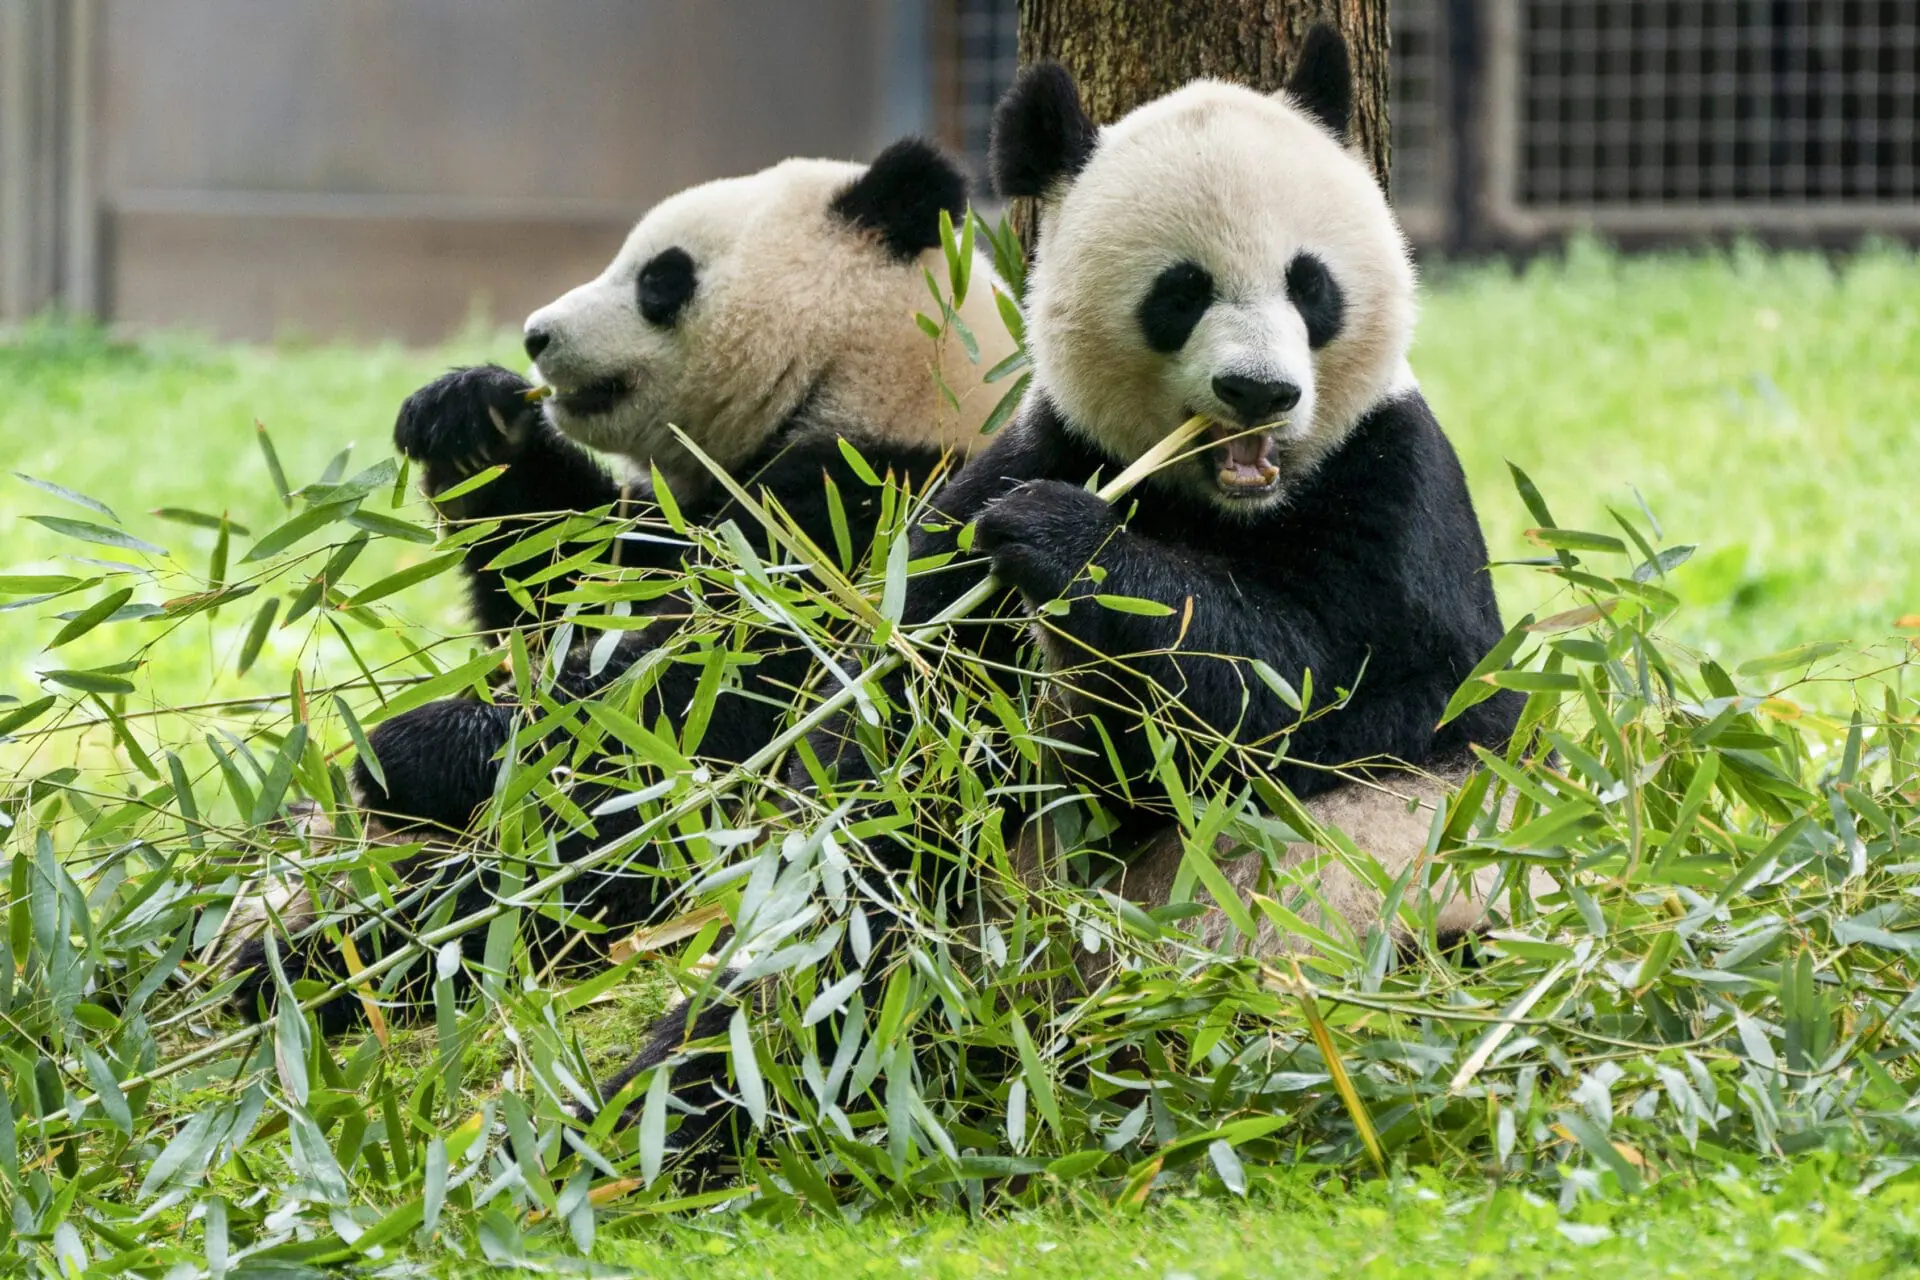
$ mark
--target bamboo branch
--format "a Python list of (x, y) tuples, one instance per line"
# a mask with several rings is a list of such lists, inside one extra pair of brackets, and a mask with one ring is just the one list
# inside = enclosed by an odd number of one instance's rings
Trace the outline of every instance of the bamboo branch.
[[(879, 655), (867, 667), (737, 766), (688, 794), (630, 832), (561, 867), (509, 899), (500, 899), (435, 929), (425, 931), (298, 1006), (307, 1012), (357, 987), (368, 984), (412, 958), (455, 939), (606, 864), (618, 860), (676, 825), (681, 819), (756, 780), (791, 747), (844, 711), (862, 687), (889, 674), (906, 658), (900, 648)], [(1098, 496), (1111, 504), (1124, 496), (1147, 477), (1182, 455), (1181, 451), (1207, 428), (1207, 418), (1191, 417), (1098, 490)], [(230, 1034), (121, 1082), (123, 1090), (153, 1083), (259, 1038), (270, 1024), (262, 1022)], [(991, 573), (935, 617), (903, 633), (912, 646), (932, 640), (950, 624), (969, 615), (996, 595), (1002, 586)], [(97, 1102), (97, 1095), (88, 1095), (83, 1105)]]

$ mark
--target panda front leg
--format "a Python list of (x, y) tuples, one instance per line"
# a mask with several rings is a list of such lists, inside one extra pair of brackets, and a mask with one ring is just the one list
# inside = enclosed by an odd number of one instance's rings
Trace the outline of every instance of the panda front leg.
[[(1100, 716), (1130, 777), (1149, 769), (1153, 753), (1139, 725), (1143, 715), (1244, 742), (1258, 742), (1286, 730), (1298, 715), (1262, 684), (1244, 680), (1237, 659), (1262, 659), (1282, 671), (1309, 667), (1328, 675), (1332, 645), (1251, 574), (1229, 575), (1205, 557), (1129, 531), (1109, 504), (1077, 484), (1048, 480), (1029, 483), (990, 505), (978, 518), (975, 546), (988, 554), (995, 574), (1017, 590), (1032, 610), (1065, 599), (1068, 607), (1041, 612), (1041, 624), (1057, 635), (1048, 657), (1087, 697), (1080, 704)], [(1166, 607), (1165, 615), (1109, 607), (1091, 598), (1095, 594), (1144, 600)], [(1168, 719), (1171, 698), (1184, 710)]]
[[(530, 615), (506, 589), (501, 571), (486, 566), (499, 552), (552, 518), (612, 505), (621, 499), (620, 487), (586, 451), (558, 433), (529, 395), (535, 388), (526, 379), (498, 365), (456, 369), (410, 395), (399, 410), (393, 434), (398, 450), (421, 468), (423, 486), (443, 521), (464, 522), (499, 519), (500, 529), (467, 549), (465, 563), (475, 621), (485, 630), (497, 633), (541, 617)], [(504, 464), (506, 471), (478, 489), (444, 501), (437, 496), (487, 469)], [(565, 588), (565, 581), (547, 586), (548, 592)]]
[[(498, 789), (500, 769), (513, 736), (534, 723), (533, 713), (513, 702), (450, 697), (407, 711), (375, 726), (368, 736), (372, 757), (355, 760), (351, 780), (359, 806), (390, 833), (468, 836)], [(664, 876), (641, 850), (624, 863), (580, 876), (568, 891), (568, 906), (614, 931), (645, 924), (668, 891)], [(545, 705), (563, 710), (576, 701), (595, 696), (670, 636), (678, 621), (670, 617), (624, 635), (605, 665), (595, 669), (589, 646), (579, 646), (567, 655)], [(633, 809), (597, 817), (592, 827), (558, 832), (560, 861), (575, 862), (596, 847), (626, 835), (639, 820)], [(655, 681), (640, 717), (647, 723), (684, 705), (700, 679), (695, 667), (675, 663)], [(592, 778), (615, 771), (604, 757), (589, 754), (577, 767), (583, 777), (572, 798), (588, 811), (619, 792)], [(709, 735), (725, 744), (729, 734), (753, 736), (756, 716), (767, 723), (758, 737), (770, 736), (772, 719), (759, 704), (730, 715), (728, 726)], [(568, 739), (568, 725), (558, 722), (536, 742), (523, 743), (522, 760), (530, 759)]]
[(359, 806), (392, 829), (406, 831), (427, 828), (446, 833), (464, 833), (493, 794), (502, 752), (520, 722), (519, 708), (510, 703), (489, 703), (467, 698), (448, 698), (429, 703), (378, 724), (368, 736), (374, 759), (356, 758), (351, 775)]
[[(683, 999), (653, 1021), (642, 1049), (625, 1067), (601, 1083), (601, 1097), (614, 1098), (635, 1079), (657, 1069), (668, 1069), (672, 1096), (682, 1120), (669, 1137), (667, 1152), (677, 1172), (698, 1187), (724, 1179), (730, 1164), (750, 1150), (752, 1127), (750, 1118), (727, 1091), (730, 1057), (709, 1044), (727, 1032), (735, 1006), (718, 1000), (698, 1007)], [(617, 1124), (624, 1129), (639, 1124), (645, 1103), (643, 1097), (634, 1099), (623, 1112)], [(588, 1122), (594, 1117), (576, 1108), (577, 1117)]]

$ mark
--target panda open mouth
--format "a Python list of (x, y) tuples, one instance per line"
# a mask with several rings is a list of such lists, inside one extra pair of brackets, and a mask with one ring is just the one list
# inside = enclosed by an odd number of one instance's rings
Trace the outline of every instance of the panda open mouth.
[(569, 390), (556, 389), (555, 402), (564, 413), (576, 417), (588, 417), (606, 413), (618, 407), (629, 395), (631, 388), (626, 378), (612, 377), (594, 381)]
[(1276, 444), (1271, 429), (1238, 427), (1216, 422), (1209, 426), (1209, 436), (1214, 443), (1209, 452), (1215, 471), (1215, 483), (1223, 495), (1230, 498), (1250, 498), (1263, 496), (1273, 491), (1279, 480), (1280, 472), (1272, 457)]

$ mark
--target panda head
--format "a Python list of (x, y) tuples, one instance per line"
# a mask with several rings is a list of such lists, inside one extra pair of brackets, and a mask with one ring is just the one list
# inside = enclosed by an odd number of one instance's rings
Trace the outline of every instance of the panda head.
[(1038, 199), (1040, 237), (1027, 295), (1034, 385), (1072, 429), (1121, 462), (1131, 461), (1189, 417), (1201, 413), (1212, 421), (1213, 446), (1159, 477), (1226, 510), (1248, 515), (1270, 507), (1342, 440), (1369, 407), (1412, 382), (1405, 360), (1414, 318), (1414, 274), (1404, 238), (1370, 169), (1346, 146), (1352, 84), (1345, 43), (1330, 27), (1315, 27), (1288, 88), (1271, 96), (1223, 82), (1196, 81), (1099, 129), (1087, 118), (1070, 75), (1055, 63), (1026, 68), (995, 114), (991, 163), (1001, 195)]
[(676, 425), (720, 465), (736, 472), (790, 426), (970, 452), (999, 392), (979, 377), (1012, 348), (991, 303), (991, 269), (978, 259), (963, 315), (982, 345), (976, 366), (954, 341), (931, 342), (915, 323), (915, 312), (938, 312), (926, 289), (923, 267), (946, 279), (939, 243), (939, 212), (947, 210), (957, 225), (965, 213), (965, 179), (933, 146), (911, 138), (889, 147), (872, 165), (793, 159), (751, 175), (711, 182), (668, 197), (642, 218), (604, 273), (530, 315), (524, 337), (540, 379), (555, 389), (544, 405), (553, 425), (582, 444), (658, 468), (678, 494), (704, 489), (710, 477), (668, 429)]

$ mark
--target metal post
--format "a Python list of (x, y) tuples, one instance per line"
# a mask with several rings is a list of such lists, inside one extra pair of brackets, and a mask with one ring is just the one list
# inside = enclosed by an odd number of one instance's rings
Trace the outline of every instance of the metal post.
[(22, 316), (28, 307), (29, 261), (32, 233), (29, 189), (32, 109), (32, 50), (30, 41), (28, 0), (0, 0), (0, 320)]
[(62, 111), (65, 133), (62, 299), (71, 315), (91, 317), (97, 315), (102, 302), (98, 276), (99, 223), (95, 203), (93, 128), (93, 78), (97, 0), (66, 0), (65, 77)]

